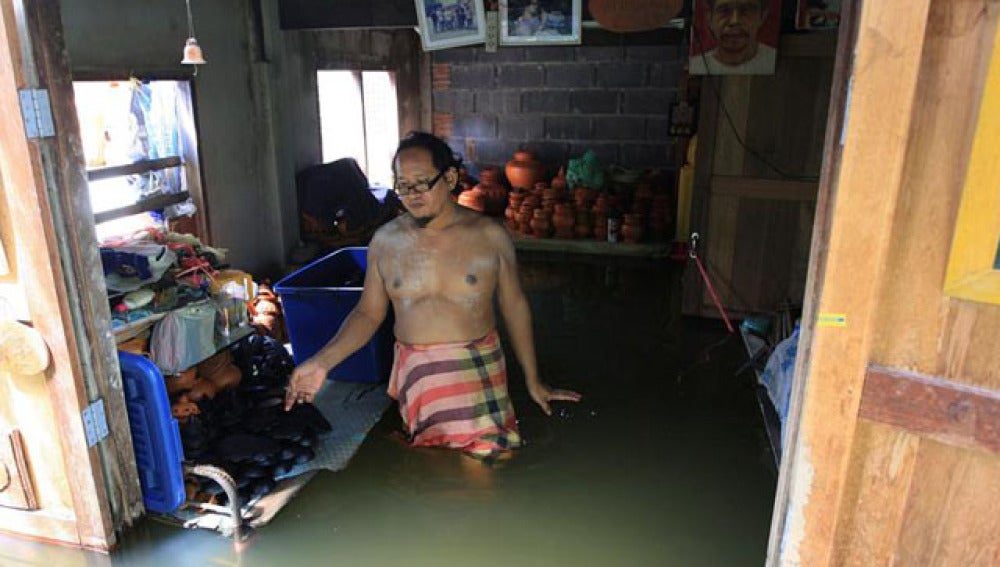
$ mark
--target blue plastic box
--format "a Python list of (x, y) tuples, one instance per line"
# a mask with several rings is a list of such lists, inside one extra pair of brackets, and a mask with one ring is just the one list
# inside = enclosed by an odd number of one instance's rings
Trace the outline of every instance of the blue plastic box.
[[(363, 274), (367, 269), (367, 247), (347, 247), (328, 255), (288, 275), (274, 286), (280, 298), (296, 364), (302, 363), (321, 349), (337, 332), (347, 316), (357, 304), (362, 292), (362, 281), (355, 288), (339, 285), (354, 274)], [(391, 366), (392, 330), (391, 317), (387, 316), (386, 320), (371, 341), (331, 371), (327, 378), (340, 381), (375, 383), (387, 380)]]
[(150, 511), (161, 513), (173, 512), (183, 504), (186, 498), (182, 467), (183, 453), (178, 424), (171, 414), (171, 407), (163, 377), (156, 365), (145, 357), (125, 352), (118, 353), (136, 462), (145, 506)]

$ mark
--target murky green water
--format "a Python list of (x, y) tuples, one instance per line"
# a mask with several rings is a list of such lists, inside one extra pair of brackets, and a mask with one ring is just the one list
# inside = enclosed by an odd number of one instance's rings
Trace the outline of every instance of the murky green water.
[(624, 265), (610, 270), (595, 264), (566, 264), (539, 257), (525, 262), (524, 274), (535, 311), (539, 360), (544, 377), (554, 385), (579, 389), (586, 396), (582, 404), (557, 406), (554, 417), (546, 418), (529, 401), (517, 374), (512, 375), (512, 391), (528, 446), (502, 467), (490, 468), (448, 451), (406, 449), (388, 437), (397, 420), (387, 415), (344, 472), (319, 474), (240, 554), (221, 536), (145, 521), (127, 534), (123, 548), (111, 557), (0, 538), (0, 565), (153, 565), (506, 566), (687, 566), (762, 565), (776, 479), (747, 378), (731, 375), (741, 362), (738, 342), (730, 341), (704, 355), (703, 348), (720, 338), (718, 324), (678, 319), (676, 276), (668, 270)]

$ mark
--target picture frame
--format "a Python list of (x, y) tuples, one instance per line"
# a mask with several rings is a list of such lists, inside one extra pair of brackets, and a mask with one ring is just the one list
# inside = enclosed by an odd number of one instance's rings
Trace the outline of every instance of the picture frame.
[(429, 51), (484, 43), (486, 38), (485, 11), (481, 0), (415, 0), (419, 32), (424, 51)]
[(774, 75), (776, 66), (781, 24), (781, 0), (693, 0), (691, 43), (689, 53), (689, 75)]
[(505, 46), (548, 45), (577, 45), (581, 43), (582, 13), (582, 0), (502, 0), (499, 5), (500, 33), (500, 44)]

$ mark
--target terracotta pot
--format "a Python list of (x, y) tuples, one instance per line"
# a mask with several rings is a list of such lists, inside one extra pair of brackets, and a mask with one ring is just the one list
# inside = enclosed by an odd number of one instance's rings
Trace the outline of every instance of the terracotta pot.
[(601, 193), (597, 198), (594, 203), (593, 208), (594, 213), (600, 213), (606, 216), (610, 206), (610, 201), (609, 196), (605, 193)]
[(458, 204), (467, 208), (483, 213), (486, 209), (486, 196), (478, 185), (477, 187), (461, 193), (458, 198)]
[(535, 211), (530, 222), (532, 233), (535, 238), (547, 238), (551, 225), (549, 218), (545, 211), (540, 209)]
[(505, 210), (504, 216), (508, 223), (516, 223), (517, 210), (511, 203)]
[(630, 214), (626, 214), (621, 228), (621, 234), (625, 242), (630, 243), (637, 243), (641, 240), (643, 233), (642, 218), (636, 215)]
[(197, 368), (195, 367), (182, 372), (175, 376), (170, 377), (166, 380), (168, 393), (172, 396), (176, 393), (191, 389), (197, 382)]
[(515, 209), (515, 210), (519, 210), (523, 202), (526, 195), (524, 192), (518, 191), (511, 191), (508, 196), (509, 202), (509, 206)]
[(553, 178), (551, 182), (551, 187), (556, 190), (559, 195), (562, 196), (566, 194), (567, 188), (567, 183), (565, 171), (565, 167), (560, 168), (559, 172), (556, 177)]
[(535, 184), (543, 178), (544, 168), (532, 152), (525, 150), (515, 151), (512, 159), (506, 165), (505, 172), (510, 185), (515, 188), (529, 189), (533, 188)]
[(503, 212), (508, 193), (506, 188), (500, 181), (500, 171), (496, 168), (489, 167), (482, 170), (480, 174), (480, 182), (477, 187), (482, 193), (484, 197), (484, 212), (489, 215), (498, 216)]
[(197, 402), (205, 398), (213, 399), (218, 391), (218, 387), (212, 382), (208, 380), (199, 380), (193, 388), (187, 394), (190, 400)]
[(554, 214), (552, 218), (552, 224), (554, 228), (556, 238), (571, 239), (574, 235), (574, 229), (576, 221), (572, 208), (567, 204), (556, 204)]
[(526, 205), (523, 205), (517, 216), (517, 221), (518, 229), (521, 233), (526, 234), (530, 233), (531, 229), (530, 224), (534, 215), (534, 209), (530, 208)]
[(593, 235), (596, 240), (603, 241), (607, 241), (607, 218), (604, 214), (596, 213), (594, 214)]

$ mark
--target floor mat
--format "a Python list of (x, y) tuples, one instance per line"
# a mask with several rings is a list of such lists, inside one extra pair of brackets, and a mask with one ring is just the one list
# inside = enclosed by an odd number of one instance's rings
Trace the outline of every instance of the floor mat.
[(319, 436), (315, 448), (315, 459), (296, 467), (278, 480), (300, 475), (306, 472), (322, 469), (334, 471), (342, 470), (353, 456), (371, 428), (378, 422), (391, 400), (386, 393), (386, 385), (382, 383), (372, 384), (340, 382), (331, 382), (317, 395), (314, 404), (331, 425), (331, 431)]
[[(275, 490), (261, 498), (248, 502), (243, 508), (243, 517), (255, 528), (267, 524), (313, 477), (318, 470), (338, 471), (345, 468), (371, 429), (379, 420), (391, 402), (384, 383), (371, 384), (365, 383), (331, 382), (316, 396), (314, 404), (331, 425), (331, 430), (319, 436), (314, 447), (315, 458), (292, 469), (289, 473), (277, 478), (279, 482)], [(214, 530), (228, 536), (232, 533), (233, 525), (228, 515), (197, 510), (193, 507), (185, 506), (170, 516), (172, 520), (190, 528), (196, 527)]]

